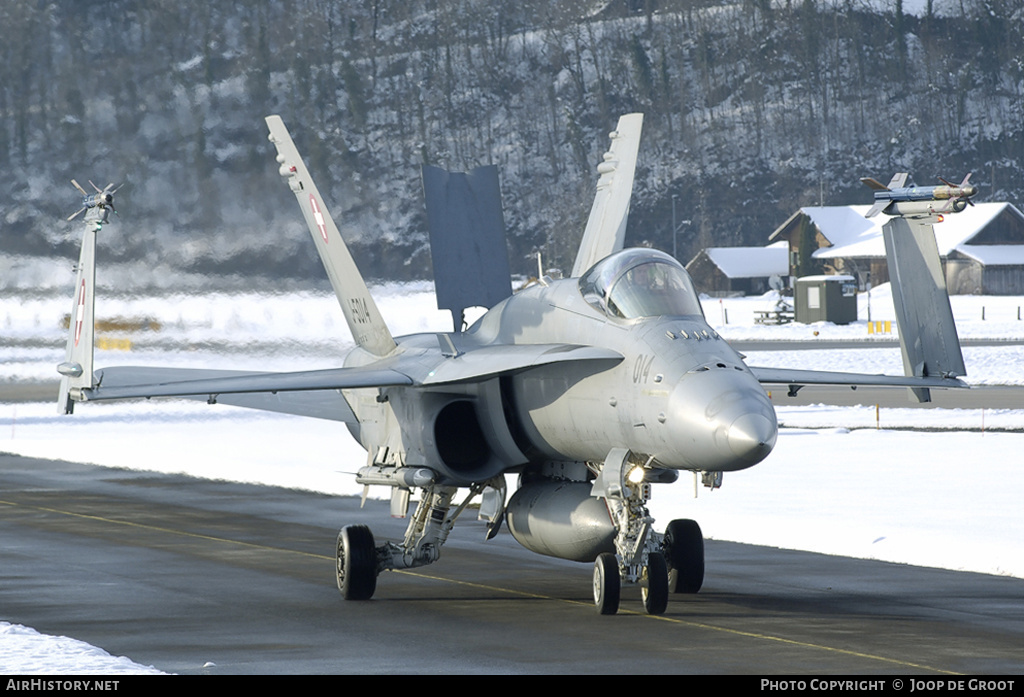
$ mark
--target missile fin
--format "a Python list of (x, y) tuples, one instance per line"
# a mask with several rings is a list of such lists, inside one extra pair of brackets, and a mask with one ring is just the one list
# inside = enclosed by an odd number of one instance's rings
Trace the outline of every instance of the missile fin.
[(888, 187), (882, 184), (875, 179), (870, 177), (864, 177), (860, 179), (861, 182), (873, 190), (888, 190)]
[(895, 189), (904, 188), (909, 177), (909, 173), (896, 173), (893, 177), (886, 188), (890, 189)]

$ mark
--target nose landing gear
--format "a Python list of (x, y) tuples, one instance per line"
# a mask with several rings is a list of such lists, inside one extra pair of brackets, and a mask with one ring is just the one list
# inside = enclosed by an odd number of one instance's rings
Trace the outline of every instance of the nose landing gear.
[(670, 521), (664, 535), (652, 531), (653, 520), (644, 504), (651, 498), (651, 472), (643, 462), (636, 462), (627, 449), (613, 449), (603, 464), (593, 466), (597, 475), (590, 495), (604, 499), (617, 531), (614, 542), (616, 551), (601, 553), (595, 561), (593, 584), (595, 606), (600, 614), (615, 614), (618, 610), (622, 584), (640, 584), (644, 609), (648, 614), (659, 615), (666, 611), (669, 593), (696, 593), (703, 583), (704, 571), (703, 537), (699, 526), (692, 520), (681, 519)]

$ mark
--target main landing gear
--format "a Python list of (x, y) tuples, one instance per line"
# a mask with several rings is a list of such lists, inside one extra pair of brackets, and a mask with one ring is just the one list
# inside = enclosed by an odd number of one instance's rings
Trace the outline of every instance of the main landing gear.
[(339, 591), (346, 600), (369, 600), (375, 592), (377, 577), (381, 571), (397, 568), (412, 568), (431, 564), (439, 558), (441, 549), (458, 517), (475, 497), (486, 492), (485, 502), (489, 502), (487, 508), (495, 511), (488, 524), (488, 539), (493, 537), (501, 523), (501, 513), (504, 509), (505, 487), (504, 478), (471, 487), (465, 500), (457, 506), (452, 505), (457, 488), (430, 484), (423, 487), (420, 502), (410, 520), (403, 543), (386, 542), (378, 546), (369, 528), (364, 525), (350, 525), (341, 529), (338, 536), (336, 552), (336, 572)]
[(378, 572), (377, 555), (373, 536), (369, 528), (363, 525), (352, 525), (342, 528), (338, 535), (337, 548), (337, 578), (338, 588), (346, 600), (365, 600), (371, 598), (375, 590)]

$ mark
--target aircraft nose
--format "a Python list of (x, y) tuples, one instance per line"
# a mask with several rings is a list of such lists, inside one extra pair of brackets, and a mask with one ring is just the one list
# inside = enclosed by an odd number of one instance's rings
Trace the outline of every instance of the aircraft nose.
[(729, 448), (736, 457), (751, 464), (755, 464), (765, 458), (773, 449), (777, 436), (777, 422), (769, 419), (762, 413), (745, 413), (737, 418), (728, 428), (727, 439)]
[(670, 432), (671, 445), (659, 460), (667, 465), (690, 469), (731, 471), (747, 468), (763, 460), (773, 450), (777, 437), (777, 421), (773, 406), (761, 386), (752, 375), (731, 366), (726, 366), (691, 372), (682, 378), (670, 395), (669, 416), (666, 422)]

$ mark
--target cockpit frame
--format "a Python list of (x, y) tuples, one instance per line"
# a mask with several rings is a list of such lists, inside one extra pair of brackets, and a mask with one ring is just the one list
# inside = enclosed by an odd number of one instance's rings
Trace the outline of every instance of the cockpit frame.
[(703, 316), (703, 311), (691, 278), (679, 262), (668, 254), (652, 249), (627, 249), (607, 257), (593, 266), (581, 276), (578, 286), (584, 300), (613, 319), (632, 320), (662, 316)]

